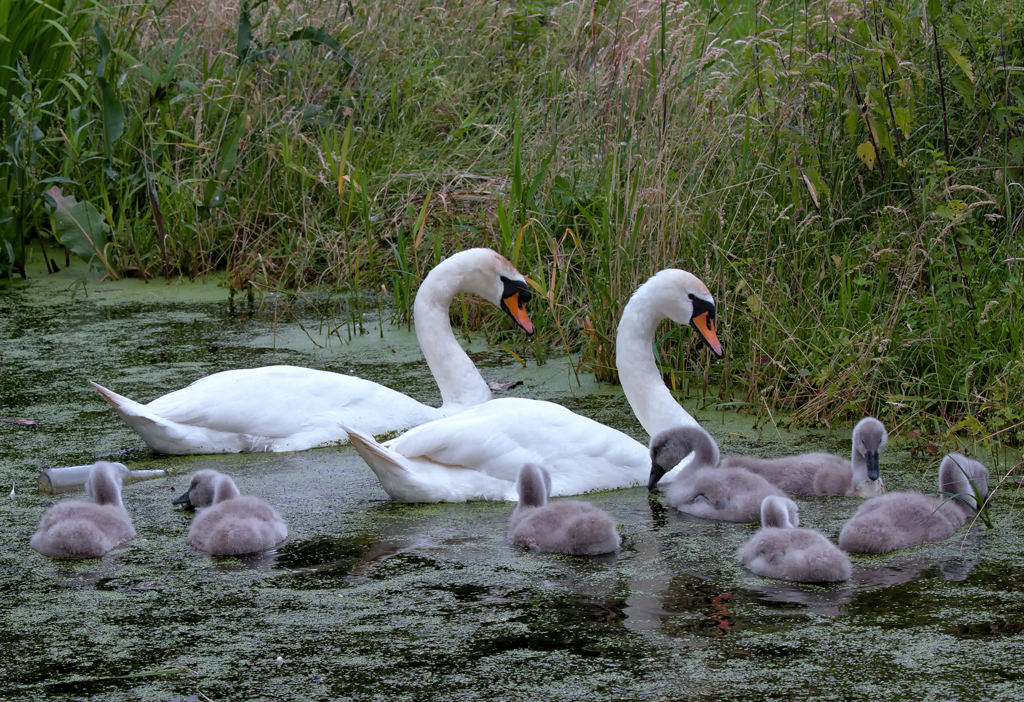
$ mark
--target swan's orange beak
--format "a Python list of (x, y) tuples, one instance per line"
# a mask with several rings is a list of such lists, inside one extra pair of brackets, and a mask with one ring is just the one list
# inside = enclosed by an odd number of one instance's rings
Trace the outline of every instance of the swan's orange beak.
[(691, 325), (697, 330), (716, 356), (720, 358), (723, 356), (723, 350), (715, 332), (714, 321), (711, 317), (709, 312), (703, 312), (691, 318)]
[(523, 291), (517, 291), (501, 300), (501, 307), (523, 330), (528, 335), (532, 335), (534, 328), (524, 306)]

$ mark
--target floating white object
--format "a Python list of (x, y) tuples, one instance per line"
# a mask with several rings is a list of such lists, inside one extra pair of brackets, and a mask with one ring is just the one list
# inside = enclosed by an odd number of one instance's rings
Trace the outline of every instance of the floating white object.
[[(45, 469), (40, 474), (38, 484), (39, 492), (52, 494), (84, 489), (85, 483), (89, 476), (92, 468), (92, 464), (79, 466)], [(122, 484), (167, 476), (166, 470), (130, 470), (122, 463), (112, 463), (121, 471)], [(14, 492), (12, 487), (11, 497), (13, 498)]]

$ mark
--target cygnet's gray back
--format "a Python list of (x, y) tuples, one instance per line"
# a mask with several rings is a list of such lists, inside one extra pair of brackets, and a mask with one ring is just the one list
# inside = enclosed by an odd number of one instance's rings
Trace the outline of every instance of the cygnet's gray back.
[(59, 503), (47, 510), (30, 542), (31, 547), (47, 556), (80, 558), (97, 557), (135, 537), (136, 533), (121, 500), (121, 472), (115, 465), (107, 462), (97, 462), (93, 467), (86, 484), (86, 490), (97, 502), (70, 500)]
[(526, 464), (521, 468), (517, 482), (520, 492), (520, 500), (511, 520), (508, 538), (511, 544), (544, 551), (572, 555), (596, 555), (615, 552), (620, 548), (620, 538), (616, 530), (614, 521), (603, 511), (586, 502), (565, 500), (552, 503), (547, 502), (551, 483), (549, 474), (544, 467), (533, 464)]
[(848, 496), (871, 497), (882, 493), (884, 489), (878, 466), (879, 453), (887, 443), (888, 437), (884, 425), (874, 417), (864, 417), (854, 428), (852, 440), (852, 450), (850, 459), (823, 452), (806, 453), (775, 459), (765, 459), (748, 456), (726, 456), (721, 463), (722, 468), (742, 468), (761, 476), (791, 496)]
[(705, 468), (694, 470), (688, 468), (666, 489), (666, 498), (669, 505), (685, 513), (707, 519), (742, 523), (759, 521), (761, 516), (761, 504), (767, 496), (785, 497), (784, 493), (762, 477), (741, 469)]
[(204, 503), (211, 500), (210, 506), (201, 507), (194, 518), (188, 536), (188, 543), (197, 549), (216, 555), (238, 555), (263, 551), (274, 547), (287, 538), (287, 527), (279, 513), (264, 500), (251, 496), (241, 496), (235, 484), (229, 476), (205, 469), (194, 476), (188, 493), (182, 497), (193, 503), (194, 496), (198, 496), (198, 501)]
[(720, 456), (717, 444), (707, 431), (700, 427), (687, 425), (668, 428), (658, 433), (650, 441), (650, 452), (652, 465), (648, 488), (654, 490), (663, 476), (674, 468), (691, 453), (695, 454), (686, 471), (717, 466)]
[(762, 503), (762, 528), (737, 551), (737, 560), (755, 574), (765, 577), (797, 582), (833, 582), (849, 580), (852, 574), (852, 565), (848, 557), (819, 532), (796, 527), (799, 522), (797, 505), (791, 499), (769, 496)]
[[(948, 454), (940, 465), (939, 482), (940, 493), (938, 497), (915, 492), (899, 492), (889, 493), (869, 500), (862, 505), (844, 526), (839, 537), (839, 546), (847, 551), (862, 553), (884, 553), (945, 540), (950, 537), (965, 523), (973, 511), (969, 505), (975, 504), (972, 490), (961, 468), (969, 472), (983, 498), (987, 495), (988, 470), (983, 464), (956, 454)], [(962, 500), (950, 496), (958, 494), (962, 496)]]

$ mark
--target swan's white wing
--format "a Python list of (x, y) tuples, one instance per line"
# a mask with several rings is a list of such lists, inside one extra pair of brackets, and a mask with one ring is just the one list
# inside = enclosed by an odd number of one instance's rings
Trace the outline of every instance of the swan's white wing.
[(294, 436), (324, 426), (336, 426), (338, 419), (370, 433), (377, 433), (415, 425), (441, 416), (438, 410), (424, 405), (400, 393), (368, 380), (330, 372), (290, 366), (271, 366), (260, 368), (226, 371), (202, 378), (182, 389), (163, 396), (146, 405), (147, 410), (167, 421), (229, 433), (239, 433), (273, 438)]
[(509, 398), (491, 401), (455, 416), (421, 425), (387, 444), (393, 450), (414, 462), (418, 460), (458, 468), (475, 470), (498, 479), (514, 482), (521, 467), (527, 462), (538, 462), (548, 469), (552, 478), (552, 495), (571, 495), (590, 491), (620, 488), (643, 484), (649, 475), (650, 461), (647, 448), (624, 434), (553, 403), (519, 398)]

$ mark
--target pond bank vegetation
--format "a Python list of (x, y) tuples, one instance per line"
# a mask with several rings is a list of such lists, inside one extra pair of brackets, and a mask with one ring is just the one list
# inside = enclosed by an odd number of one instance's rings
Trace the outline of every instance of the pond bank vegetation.
[[(674, 3), (650, 0), (383, 2), (202, 0), (174, 3), (38, 0), (11, 11), (0, 32), (13, 40), (0, 46), (3, 130), (0, 164), (0, 274), (18, 276), (38, 243), (49, 268), (64, 264), (65, 248), (111, 278), (134, 276), (162, 280), (226, 270), (231, 291), (370, 290), (393, 299), (396, 318), (407, 322), (417, 282), (441, 257), (468, 246), (488, 245), (508, 255), (536, 288), (534, 353), (542, 362), (549, 348), (572, 351), (599, 379), (614, 380), (613, 332), (628, 295), (653, 272), (668, 265), (686, 268), (708, 283), (718, 302), (726, 359), (715, 365), (689, 330), (666, 330), (658, 345), (659, 362), (674, 390), (708, 393), (708, 404), (823, 425), (874, 414), (903, 436), (922, 436), (923, 447), (994, 437), (1002, 444), (1024, 443), (1024, 244), (1024, 11), (1018, 3), (934, 0)], [(469, 299), (452, 313), (464, 330), (503, 326), (486, 308)]]

